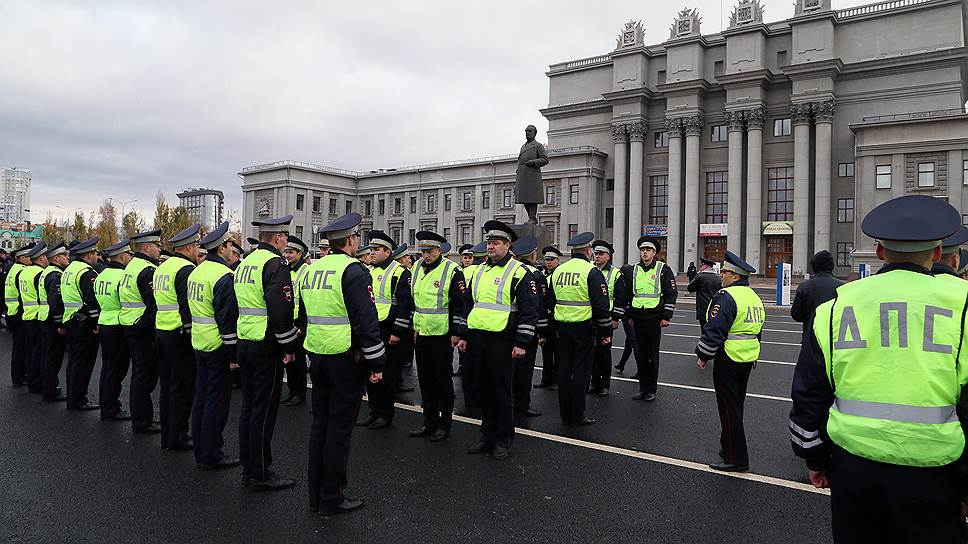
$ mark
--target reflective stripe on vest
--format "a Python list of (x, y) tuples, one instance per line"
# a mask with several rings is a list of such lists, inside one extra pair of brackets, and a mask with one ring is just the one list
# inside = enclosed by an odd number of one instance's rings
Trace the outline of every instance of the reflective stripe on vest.
[(264, 297), (263, 280), (264, 265), (271, 259), (280, 259), (279, 255), (268, 250), (259, 248), (242, 261), (236, 270), (234, 278), (234, 288), (239, 308), (239, 314), (237, 330), (238, 338), (242, 340), (261, 341), (265, 339), (268, 329), (268, 315)]
[(179, 310), (179, 305), (175, 285), (176, 276), (183, 269), (187, 267), (195, 267), (194, 263), (176, 254), (163, 262), (155, 271), (152, 284), (154, 297), (157, 309), (155, 324), (157, 330), (170, 331), (182, 329), (183, 325)]
[(609, 311), (611, 312), (614, 308), (615, 287), (618, 277), (622, 274), (620, 269), (610, 265), (607, 274), (605, 277), (609, 291)]
[(551, 275), (551, 286), (554, 292), (555, 304), (553, 317), (555, 321), (566, 323), (576, 323), (592, 320), (592, 311), (588, 286), (589, 275), (594, 265), (585, 259), (573, 257), (556, 268)]
[(631, 307), (637, 309), (650, 309), (658, 307), (662, 295), (661, 286), (661, 274), (665, 263), (656, 260), (653, 268), (648, 271), (644, 270), (643, 266), (639, 263), (634, 266), (633, 285), (633, 295), (631, 303)]
[(214, 285), (226, 275), (233, 273), (226, 265), (206, 259), (189, 274), (187, 287), (189, 308), (192, 317), (191, 338), (193, 348), (198, 351), (208, 353), (216, 350), (226, 343), (235, 344), (234, 335), (224, 338), (220, 333), (215, 319), (214, 298)]
[[(40, 307), (39, 309), (38, 318), (41, 321), (46, 321), (50, 318), (49, 297), (46, 286), (46, 281), (48, 276), (54, 273), (61, 274), (63, 270), (52, 264), (45, 268), (39, 279), (38, 286), (38, 291)], [(52, 316), (57, 319), (61, 319), (62, 315)]]
[(351, 327), (342, 290), (342, 277), (348, 267), (360, 262), (344, 253), (332, 253), (313, 262), (304, 277), (301, 287), (301, 295), (307, 316), (307, 328), (304, 346), (307, 351), (318, 354), (327, 355), (343, 354), (351, 349)]
[(19, 287), (17, 281), (20, 272), (27, 267), (19, 263), (14, 263), (6, 275), (4, 286), (4, 293), (6, 308), (6, 315), (11, 316), (15, 316), (20, 313), (20, 308)]
[(812, 328), (823, 356), (827, 378), (837, 396), (827, 419), (827, 434), (834, 443), (855, 455), (884, 463), (907, 466), (930, 467), (947, 465), (959, 459), (965, 447), (965, 436), (955, 411), (962, 389), (968, 381), (968, 365), (960, 362), (959, 357), (967, 353), (963, 318), (968, 307), (968, 282), (947, 282), (922, 273), (897, 269), (852, 282), (838, 288), (837, 298), (818, 306)]
[(444, 257), (441, 263), (428, 273), (422, 265), (417, 266), (412, 279), (412, 292), (415, 306), (413, 321), (413, 328), (418, 334), (426, 336), (439, 336), (447, 334), (449, 330), (449, 295), (448, 290), (454, 275), (457, 269), (457, 265)]
[(136, 324), (145, 313), (146, 305), (142, 298), (137, 283), (137, 279), (144, 270), (158, 268), (154, 264), (140, 257), (133, 257), (126, 266), (119, 288), (119, 297), (121, 308), (119, 315), (120, 325), (129, 326)]
[(391, 306), (396, 304), (395, 292), (391, 292), (393, 287), (392, 280), (394, 278), (399, 279), (405, 269), (396, 261), (392, 261), (385, 269), (378, 266), (373, 267), (370, 271), (373, 290), (373, 298), (377, 311), (379, 321), (385, 321), (389, 316)]
[(732, 297), (736, 305), (737, 312), (728, 332), (726, 340), (723, 345), (727, 356), (734, 362), (754, 362), (759, 358), (761, 345), (757, 335), (761, 332), (765, 318), (765, 311), (762, 301), (754, 291), (748, 286), (731, 286), (723, 289)]
[(309, 267), (307, 263), (302, 263), (297, 271), (290, 270), (293, 289), (294, 313), (293, 318), (296, 319), (299, 317), (300, 305), (300, 287), (302, 279)]
[(101, 311), (98, 321), (99, 325), (114, 326), (120, 325), (120, 318), (121, 304), (119, 290), (120, 284), (124, 277), (125, 269), (109, 267), (103, 270), (97, 277), (95, 284), (95, 296), (98, 301)]
[(496, 332), (503, 331), (507, 326), (511, 313), (517, 310), (516, 305), (511, 303), (512, 292), (511, 287), (512, 279), (522, 279), (526, 271), (519, 262), (511, 258), (504, 266), (493, 266), (485, 263), (480, 265), (476, 271), (471, 290), (474, 303), (468, 318), (468, 329)]
[(65, 309), (63, 318), (63, 322), (67, 324), (72, 318), (83, 305), (83, 300), (79, 282), (81, 277), (86, 271), (93, 268), (82, 260), (77, 259), (71, 262), (61, 275), (61, 294)]
[(20, 295), (23, 306), (23, 315), (22, 319), (26, 321), (37, 321), (40, 307), (38, 288), (35, 282), (43, 272), (43, 268), (37, 265), (32, 264), (24, 269), (20, 274), (18, 280)]

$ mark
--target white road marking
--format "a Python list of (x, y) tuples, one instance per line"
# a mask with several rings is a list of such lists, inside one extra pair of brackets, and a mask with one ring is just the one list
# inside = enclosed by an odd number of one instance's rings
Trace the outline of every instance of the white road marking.
[[(798, 334), (802, 334), (802, 330), (780, 329), (771, 329), (765, 328), (761, 331), (770, 332), (793, 333)], [(697, 323), (685, 323), (672, 321), (670, 326), (680, 326), (697, 327), (701, 326)]]
[[(759, 343), (764, 344), (780, 345), (789, 346), (801, 346), (801, 343), (783, 342), (766, 341), (762, 341)], [(690, 338), (694, 339), (698, 341), (698, 339), (695, 335), (691, 335), (668, 333), (663, 333), (662, 337), (663, 336)]]
[[(796, 362), (778, 361), (759, 359), (756, 363), (773, 364), (787, 366), (796, 366)], [(677, 352), (674, 351), (660, 350), (660, 354), (674, 355), (679, 356), (686, 356), (694, 358), (698, 358), (695, 353)], [(612, 346), (612, 349), (624, 350), (624, 346)]]

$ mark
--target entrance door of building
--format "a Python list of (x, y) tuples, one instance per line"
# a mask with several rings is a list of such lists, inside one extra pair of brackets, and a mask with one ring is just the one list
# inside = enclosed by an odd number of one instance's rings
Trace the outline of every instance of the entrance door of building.
[(705, 237), (704, 240), (703, 256), (718, 263), (722, 263), (724, 259), (726, 249), (727, 249), (727, 237)]
[(784, 236), (772, 236), (766, 237), (766, 277), (775, 278), (777, 275), (778, 264), (783, 262), (792, 263), (792, 236), (786, 235)]

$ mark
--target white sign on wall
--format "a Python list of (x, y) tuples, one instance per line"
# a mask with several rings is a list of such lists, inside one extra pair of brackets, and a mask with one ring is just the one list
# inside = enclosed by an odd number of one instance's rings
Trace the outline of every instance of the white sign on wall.
[(792, 305), (791, 291), (792, 277), (792, 266), (788, 263), (779, 263), (777, 266), (777, 276), (776, 299), (778, 305), (785, 306)]

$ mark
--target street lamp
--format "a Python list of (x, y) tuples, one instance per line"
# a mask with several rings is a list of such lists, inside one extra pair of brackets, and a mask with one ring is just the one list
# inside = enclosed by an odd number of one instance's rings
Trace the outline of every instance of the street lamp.
[(125, 214), (125, 207), (126, 205), (131, 203), (138, 202), (138, 199), (134, 199), (126, 201), (121, 201), (112, 197), (107, 197), (107, 200), (120, 202), (121, 206), (122, 216), (122, 221)]

